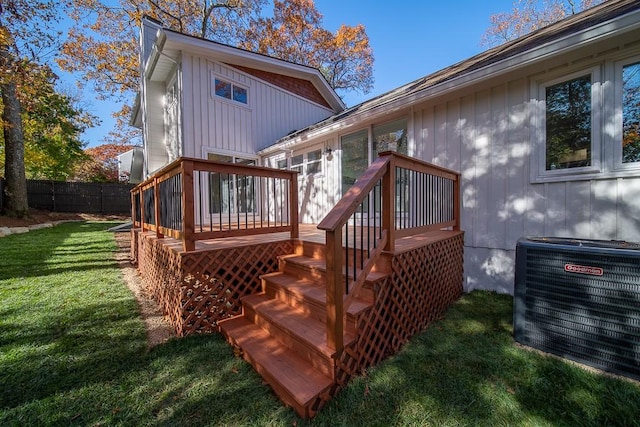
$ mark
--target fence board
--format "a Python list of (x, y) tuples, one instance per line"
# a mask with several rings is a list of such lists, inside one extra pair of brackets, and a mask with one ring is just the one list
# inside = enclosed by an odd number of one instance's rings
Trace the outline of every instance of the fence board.
[[(131, 184), (67, 182), (43, 180), (27, 180), (28, 203), (30, 208), (59, 212), (95, 213), (108, 214), (131, 214), (131, 200), (130, 191), (135, 185)], [(4, 205), (4, 190), (0, 194), (0, 210)], [(0, 180), (0, 190), (4, 189), (4, 180)]]

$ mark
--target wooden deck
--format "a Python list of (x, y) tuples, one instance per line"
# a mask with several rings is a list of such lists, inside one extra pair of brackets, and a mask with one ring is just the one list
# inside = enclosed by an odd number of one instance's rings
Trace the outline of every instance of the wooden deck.
[(383, 253), (344, 316), (344, 350), (334, 351), (327, 340), (326, 246), (324, 240), (326, 234), (314, 225), (300, 225), (298, 239), (291, 239), (289, 232), (197, 241), (195, 251), (184, 252), (181, 241), (169, 238), (157, 239), (154, 232), (134, 231), (139, 267), (146, 286), (155, 296), (181, 335), (220, 331), (259, 372), (284, 402), (305, 418), (312, 417), (350, 378), (399, 350), (401, 345), (439, 316), (462, 293), (462, 259), (463, 233), (458, 231), (433, 231), (396, 239), (394, 253)]
[[(463, 235), (460, 229), (460, 173), (392, 152), (381, 153), (318, 225), (299, 225), (296, 172), (180, 158), (132, 190), (132, 216), (134, 223), (132, 253), (148, 291), (153, 294), (181, 335), (220, 331), (245, 359), (250, 362), (283, 401), (302, 417), (310, 418), (355, 375), (398, 351), (403, 344), (443, 313), (462, 293)], [(227, 214), (228, 224), (215, 225), (203, 205), (193, 200), (209, 200), (206, 183), (214, 174), (232, 174), (254, 184), (259, 191), (246, 200), (266, 216), (260, 221)]]

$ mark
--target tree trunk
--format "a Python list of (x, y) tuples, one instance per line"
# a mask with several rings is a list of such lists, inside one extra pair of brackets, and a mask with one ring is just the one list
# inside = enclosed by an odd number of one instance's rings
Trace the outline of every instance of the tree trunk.
[[(5, 148), (5, 175), (6, 183), (5, 192), (6, 198), (5, 213), (12, 216), (23, 217), (28, 216), (29, 212), (28, 205), (24, 159), (24, 138), (21, 119), (21, 106), (17, 94), (17, 85), (13, 76), (17, 74), (8, 72), (0, 83), (0, 88), (3, 104), (2, 120)], [(5, 70), (13, 69), (13, 58), (6, 46), (0, 45), (0, 66)]]

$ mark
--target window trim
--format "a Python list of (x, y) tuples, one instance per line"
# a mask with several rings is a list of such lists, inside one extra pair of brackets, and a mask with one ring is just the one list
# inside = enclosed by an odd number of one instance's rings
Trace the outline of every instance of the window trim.
[(623, 88), (622, 71), (625, 66), (636, 63), (640, 63), (640, 53), (614, 62), (613, 68), (614, 72), (614, 97), (613, 108), (613, 131), (611, 137), (614, 145), (613, 150), (614, 155), (612, 167), (612, 172), (623, 172), (632, 171), (637, 173), (640, 168), (640, 162), (622, 163), (623, 150), (622, 146), (623, 126)]
[[(532, 156), (531, 179), (532, 183), (562, 181), (593, 178), (602, 173), (602, 149), (604, 145), (602, 128), (603, 106), (602, 73), (600, 65), (595, 66), (581, 69), (570, 73), (559, 75), (551, 79), (540, 80), (533, 82), (532, 93), (536, 94), (532, 103), (534, 107), (532, 125), (532, 139), (535, 149)], [(591, 77), (591, 166), (551, 170), (546, 170), (546, 153), (547, 149), (546, 138), (546, 89), (551, 86), (587, 75)]]

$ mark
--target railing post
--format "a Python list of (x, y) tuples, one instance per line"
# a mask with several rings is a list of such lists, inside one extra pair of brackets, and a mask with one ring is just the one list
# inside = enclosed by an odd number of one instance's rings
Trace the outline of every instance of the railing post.
[(387, 243), (384, 250), (389, 252), (393, 252), (395, 248), (395, 220), (396, 178), (395, 174), (396, 170), (394, 156), (392, 153), (388, 153), (390, 160), (387, 166), (388, 169), (382, 178), (382, 204), (381, 208), (382, 224), (382, 229), (388, 230), (388, 236)]
[(161, 225), (160, 216), (160, 194), (158, 178), (155, 176), (153, 180), (154, 196), (155, 227), (156, 229), (156, 238), (160, 239), (165, 237), (164, 236), (160, 229)]
[(131, 202), (131, 215), (133, 226), (135, 229), (136, 221), (136, 207), (135, 200), (137, 196), (137, 193), (133, 191), (130, 192)]
[(344, 287), (344, 280), (342, 270), (343, 265), (342, 252), (342, 229), (338, 228), (337, 230), (326, 230), (326, 281), (326, 294), (327, 346), (339, 353), (342, 351), (344, 344), (343, 323), (344, 309), (343, 305)]
[(461, 185), (460, 181), (462, 176), (458, 173), (454, 182), (454, 187), (453, 202), (454, 204), (453, 209), (453, 213), (455, 222), (455, 226), (452, 228), (456, 231), (460, 231), (461, 227), (461, 217), (460, 219), (461, 208), (460, 189)]
[(193, 238), (193, 235), (195, 231), (194, 216), (194, 199), (193, 176), (193, 162), (189, 160), (183, 160), (181, 167), (182, 179), (182, 202), (183, 222), (182, 226), (183, 240), (183, 247), (184, 251), (191, 251), (195, 250), (195, 242)]
[(290, 210), (289, 215), (291, 229), (291, 238), (296, 240), (299, 236), (299, 227), (298, 220), (299, 222), (298, 201), (298, 188), (297, 173), (292, 173), (289, 183)]
[(143, 233), (148, 230), (148, 229), (149, 228), (145, 227), (146, 223), (145, 213), (144, 196), (144, 188), (142, 185), (140, 188), (140, 210), (141, 208), (140, 224), (141, 232), (144, 232)]

